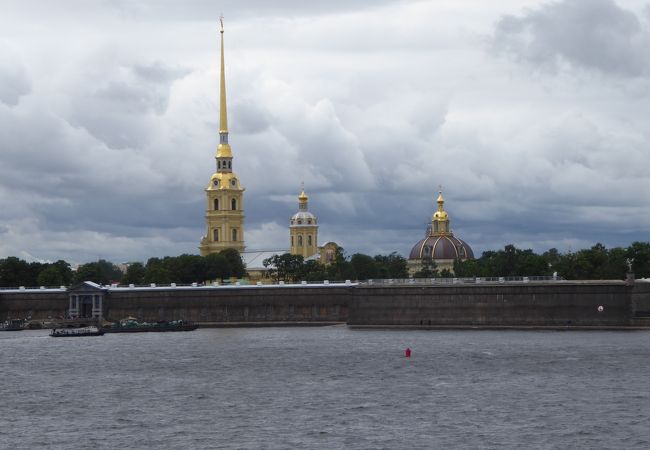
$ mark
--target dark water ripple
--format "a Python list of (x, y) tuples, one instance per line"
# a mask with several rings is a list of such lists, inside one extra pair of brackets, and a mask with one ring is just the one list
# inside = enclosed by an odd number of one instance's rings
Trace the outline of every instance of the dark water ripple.
[[(4, 408), (0, 409), (0, 448), (32, 449), (177, 448), (349, 449), (500, 448), (558, 449), (573, 448), (650, 449), (650, 393), (649, 382), (650, 332), (398, 331), (355, 331), (343, 327), (311, 328), (218, 329), (181, 333), (106, 335), (98, 338), (52, 339), (43, 331), (0, 333), (0, 383)], [(413, 358), (403, 358), (403, 348), (412, 347)]]

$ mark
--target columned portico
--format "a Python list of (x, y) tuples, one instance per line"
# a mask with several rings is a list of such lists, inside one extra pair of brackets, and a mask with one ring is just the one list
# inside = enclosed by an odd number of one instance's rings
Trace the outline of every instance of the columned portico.
[(99, 318), (103, 317), (105, 295), (108, 290), (93, 282), (86, 281), (78, 285), (74, 286), (69, 290), (68, 299), (68, 316), (78, 318)]

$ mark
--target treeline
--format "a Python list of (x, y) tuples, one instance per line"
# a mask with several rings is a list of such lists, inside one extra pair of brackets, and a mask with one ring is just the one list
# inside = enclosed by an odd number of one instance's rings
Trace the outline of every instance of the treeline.
[(122, 279), (120, 284), (165, 284), (176, 283), (187, 284), (195, 282), (199, 283), (209, 280), (226, 280), (232, 278), (243, 278), (246, 274), (246, 268), (237, 249), (227, 249), (220, 252), (204, 256), (185, 254), (176, 257), (150, 258), (145, 265), (136, 262), (129, 265)]
[(457, 260), (454, 266), (454, 272), (456, 277), (498, 277), (544, 275), (549, 276), (555, 273), (565, 279), (571, 280), (608, 279), (624, 279), (629, 270), (628, 261), (631, 265), (631, 270), (637, 278), (650, 278), (650, 242), (634, 242), (628, 247), (617, 247), (609, 249), (599, 243), (590, 248), (572, 252), (560, 253), (557, 249), (553, 248), (541, 254), (537, 254), (529, 249), (525, 250), (519, 249), (512, 245), (505, 246), (503, 250), (484, 252), (480, 258), (461, 262)]
[[(503, 277), (526, 276), (551, 276), (555, 274), (569, 280), (584, 279), (624, 279), (630, 269), (628, 261), (637, 278), (650, 278), (650, 242), (634, 242), (628, 248), (618, 247), (608, 249), (601, 244), (575, 252), (560, 253), (555, 247), (539, 255), (529, 249), (519, 249), (512, 245), (505, 246), (503, 250), (484, 252), (480, 258), (472, 260), (455, 262), (453, 272), (445, 268), (440, 269), (433, 260), (424, 260), (418, 271), (412, 275), (416, 278), (449, 277)], [(331, 264), (326, 266), (312, 260), (304, 261), (303, 256), (287, 254), (276, 255), (264, 261), (269, 274), (274, 281), (292, 282), (302, 280), (310, 281), (329, 280), (359, 280), (392, 278), (396, 279), (409, 277), (406, 259), (397, 254), (371, 256), (359, 253), (346, 257), (341, 247)]]
[[(209, 280), (222, 280), (245, 277), (246, 269), (238, 252), (232, 248), (218, 253), (204, 256), (185, 254), (174, 257), (150, 258), (145, 264), (137, 262), (131, 263), (124, 274), (115, 264), (102, 259), (79, 266), (76, 271), (72, 271), (70, 264), (62, 260), (51, 263), (27, 262), (16, 257), (0, 258), (0, 287), (68, 286), (83, 281), (92, 281), (104, 285), (113, 283), (142, 285), (153, 283), (159, 284), (203, 282)], [(607, 248), (601, 244), (575, 252), (560, 253), (557, 249), (551, 249), (539, 255), (529, 249), (521, 250), (512, 245), (505, 246), (503, 250), (484, 252), (480, 258), (461, 262), (455, 261), (453, 273), (447, 269), (440, 270), (433, 261), (425, 261), (413, 276), (418, 278), (441, 277), (499, 277), (522, 276), (550, 276), (555, 273), (566, 279), (624, 279), (629, 270), (628, 261), (637, 278), (650, 278), (650, 242), (634, 242), (628, 247)], [(270, 278), (275, 281), (331, 281), (409, 278), (406, 259), (394, 252), (388, 255), (369, 256), (358, 252), (348, 257), (340, 247), (329, 265), (324, 265), (314, 260), (305, 261), (302, 256), (288, 254), (276, 255), (264, 261)]]
[(54, 263), (27, 262), (16, 257), (0, 258), (0, 287), (24, 287), (45, 286), (49, 287), (68, 286), (85, 281), (91, 281), (104, 285), (113, 283), (138, 285), (154, 283), (163, 284), (176, 283), (187, 284), (195, 282), (201, 283), (207, 280), (224, 280), (233, 277), (240, 278), (245, 276), (246, 270), (238, 252), (232, 248), (218, 253), (204, 256), (185, 254), (174, 257), (150, 258), (146, 264), (136, 262), (129, 264), (125, 272), (113, 263), (102, 259), (81, 265), (74, 272), (66, 261), (60, 260)]
[(270, 277), (275, 281), (293, 282), (298, 281), (315, 281), (330, 280), (335, 281), (398, 278), (408, 278), (407, 260), (395, 252), (388, 255), (381, 255), (371, 256), (359, 253), (346, 257), (343, 249), (339, 247), (332, 261), (328, 265), (324, 265), (314, 260), (306, 260), (300, 255), (294, 255), (287, 253), (266, 259), (263, 263), (267, 269)]

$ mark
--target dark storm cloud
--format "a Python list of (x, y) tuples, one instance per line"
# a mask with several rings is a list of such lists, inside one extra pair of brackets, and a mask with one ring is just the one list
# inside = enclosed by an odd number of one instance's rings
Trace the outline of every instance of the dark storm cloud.
[(595, 69), (603, 73), (625, 76), (639, 76), (648, 74), (650, 58), (647, 50), (650, 43), (648, 31), (634, 12), (621, 7), (612, 0), (565, 0), (546, 3), (539, 7), (529, 9), (521, 16), (508, 15), (501, 18), (496, 27), (492, 43), (496, 49), (512, 55), (516, 58), (547, 69), (556, 70), (565, 63), (588, 69)]

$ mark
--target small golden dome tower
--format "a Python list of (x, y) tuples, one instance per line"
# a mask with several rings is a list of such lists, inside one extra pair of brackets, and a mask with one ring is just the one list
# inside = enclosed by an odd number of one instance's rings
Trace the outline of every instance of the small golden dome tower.
[(299, 210), (291, 217), (289, 229), (290, 233), (290, 253), (296, 255), (302, 255), (305, 259), (318, 252), (318, 232), (317, 217), (308, 211), (308, 197), (304, 191), (304, 184), (298, 197)]
[(238, 178), (232, 169), (233, 154), (228, 141), (228, 130), (225, 79), (224, 38), (223, 20), (221, 17), (220, 21), (221, 47), (220, 99), (220, 115), (219, 142), (215, 156), (217, 168), (205, 190), (207, 197), (206, 219), (207, 233), (202, 239), (199, 249), (202, 256), (221, 251), (228, 248), (234, 248), (240, 252), (244, 252), (244, 223), (243, 194), (245, 189), (241, 186)]
[(442, 195), (442, 191), (440, 189), (437, 201), (438, 208), (432, 217), (432, 231), (435, 233), (446, 234), (450, 233), (449, 222), (449, 218), (447, 213), (444, 209), (444, 199)]

